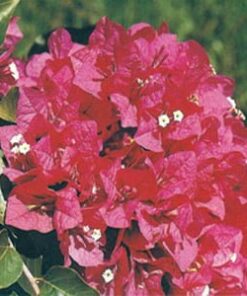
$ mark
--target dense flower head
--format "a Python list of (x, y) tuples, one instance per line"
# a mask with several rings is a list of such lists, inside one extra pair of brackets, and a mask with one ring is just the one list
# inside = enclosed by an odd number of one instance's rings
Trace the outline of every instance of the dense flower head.
[(85, 280), (103, 295), (247, 295), (247, 229), (245, 221), (247, 206), (247, 132), (243, 122), (243, 116), (231, 97), (233, 93), (233, 82), (230, 78), (216, 74), (204, 49), (194, 41), (179, 42), (164, 23), (157, 30), (145, 23), (140, 23), (126, 29), (104, 17), (98, 23), (87, 45), (74, 43), (66, 29), (59, 29), (51, 34), (48, 43), (49, 51), (32, 56), (25, 64), (18, 80), (19, 93), (16, 125), (1, 127), (0, 132), (1, 148), (4, 152), (8, 164), (3, 173), (15, 184), (7, 202), (6, 224), (25, 230), (34, 230), (44, 233), (56, 231), (66, 266), (76, 262)]

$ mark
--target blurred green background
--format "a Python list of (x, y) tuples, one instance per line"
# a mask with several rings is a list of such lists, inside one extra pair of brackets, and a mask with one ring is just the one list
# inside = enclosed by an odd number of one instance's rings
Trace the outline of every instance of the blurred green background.
[(234, 96), (238, 103), (238, 105), (247, 115), (247, 89), (246, 85), (247, 53), (247, 0), (131, 0), (21, 0), (15, 14), (21, 16), (20, 26), (25, 34), (25, 38), (18, 48), (17, 52), (19, 56), (24, 57), (27, 53), (37, 37), (54, 29), (63, 26), (81, 28), (85, 26), (95, 24), (100, 17), (105, 15), (127, 27), (134, 23), (142, 21), (148, 22), (157, 27), (163, 21), (168, 22), (171, 31), (177, 34), (180, 40), (194, 39), (201, 43), (206, 49), (209, 54), (212, 63), (215, 67), (217, 72), (233, 77), (236, 82), (236, 90)]

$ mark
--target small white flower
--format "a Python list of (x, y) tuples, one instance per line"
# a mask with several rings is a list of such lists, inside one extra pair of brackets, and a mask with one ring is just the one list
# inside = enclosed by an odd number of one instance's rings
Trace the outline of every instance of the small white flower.
[(14, 146), (13, 148), (12, 146), (11, 152), (15, 154), (17, 154), (21, 151), (19, 151), (19, 147), (18, 146)]
[(24, 143), (19, 146), (19, 151), (20, 153), (25, 155), (26, 154), (30, 151), (30, 145), (26, 143)]
[(110, 282), (114, 279), (114, 275), (111, 269), (110, 270), (109, 268), (105, 270), (102, 275), (103, 279), (104, 279), (105, 283), (109, 283)]
[(230, 257), (230, 261), (233, 263), (236, 262), (237, 258), (237, 253), (232, 253)]
[(74, 145), (76, 144), (76, 142), (75, 138), (72, 138), (71, 140), (71, 144)]
[(92, 188), (92, 194), (96, 194), (97, 192), (97, 186), (94, 184)]
[(206, 285), (201, 295), (204, 296), (209, 296), (210, 294), (210, 287), (207, 285)]
[(88, 231), (89, 233), (90, 229), (88, 225), (84, 226), (83, 227), (83, 231), (87, 233)]
[(137, 78), (136, 81), (138, 85), (143, 86), (144, 85), (144, 81), (140, 78)]
[(141, 87), (143, 87), (150, 82), (150, 79), (148, 78), (144, 80), (140, 78), (137, 78), (136, 80), (137, 84)]
[(231, 105), (234, 110), (236, 108), (236, 104), (235, 100), (230, 97), (228, 97), (226, 98)]
[(11, 72), (12, 77), (16, 80), (20, 79), (19, 78), (19, 73), (15, 63), (13, 62), (9, 64), (9, 68)]
[(10, 139), (10, 142), (12, 145), (17, 144), (19, 144), (23, 138), (22, 134), (18, 134), (14, 136)]
[(183, 112), (179, 110), (177, 110), (173, 112), (174, 120), (178, 122), (181, 122), (183, 120), (184, 116)]
[(91, 235), (92, 238), (96, 241), (97, 241), (102, 237), (101, 230), (99, 229), (94, 229), (92, 234)]
[(163, 127), (164, 129), (170, 122), (170, 120), (167, 114), (161, 114), (158, 118), (158, 122), (159, 126)]

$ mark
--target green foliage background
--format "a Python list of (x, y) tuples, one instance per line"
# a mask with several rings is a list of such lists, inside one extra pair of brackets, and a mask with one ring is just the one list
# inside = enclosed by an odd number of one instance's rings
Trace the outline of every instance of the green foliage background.
[(239, 103), (240, 108), (247, 114), (247, 89), (246, 85), (247, 53), (247, 0), (21, 0), (16, 12), (21, 18), (21, 26), (25, 34), (25, 39), (18, 49), (19, 56), (25, 56), (37, 36), (48, 32), (57, 27), (65, 26), (81, 28), (82, 26), (95, 24), (101, 16), (106, 15), (112, 19), (121, 23), (125, 26), (129, 26), (135, 22), (146, 21), (157, 27), (164, 20), (169, 24), (171, 31), (177, 34), (181, 40), (190, 39), (194, 39), (200, 42), (206, 49), (209, 54), (212, 63), (215, 67), (218, 73), (231, 76), (236, 80), (236, 86), (235, 97)]

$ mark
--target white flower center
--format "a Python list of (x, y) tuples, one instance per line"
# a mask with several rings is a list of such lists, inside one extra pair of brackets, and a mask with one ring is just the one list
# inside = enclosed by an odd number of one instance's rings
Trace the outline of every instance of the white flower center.
[(96, 241), (97, 241), (102, 237), (101, 230), (99, 229), (94, 229), (92, 234), (91, 235), (92, 238)]
[(90, 229), (88, 225), (84, 226), (83, 227), (83, 231), (87, 233), (88, 231), (89, 233)]
[(16, 134), (18, 135), (14, 135), (10, 140), (10, 145), (11, 143), (12, 147), (10, 151), (15, 154), (22, 154), (26, 155), (30, 150), (31, 146), (27, 143), (25, 142), (22, 134)]
[(92, 187), (92, 194), (96, 194), (97, 192), (97, 186), (94, 184)]
[(177, 110), (173, 112), (174, 120), (178, 122), (181, 122), (184, 117), (184, 115), (182, 111), (178, 110)]
[(26, 155), (30, 150), (30, 145), (26, 143), (24, 143), (20, 145), (19, 148), (19, 152), (22, 154)]
[(15, 63), (13, 62), (9, 64), (9, 68), (11, 72), (12, 77), (16, 80), (20, 79), (19, 78), (19, 73)]
[(12, 145), (17, 144), (19, 144), (23, 138), (22, 134), (18, 134), (14, 136), (10, 139), (10, 142)]
[(109, 283), (110, 282), (114, 279), (114, 275), (111, 269), (110, 270), (109, 268), (105, 270), (102, 275), (103, 279), (104, 279), (105, 283)]
[(230, 257), (230, 261), (233, 263), (236, 262), (237, 258), (237, 253), (232, 253)]
[(141, 87), (143, 87), (151, 81), (148, 79), (148, 78), (144, 80), (140, 78), (137, 78), (136, 80), (137, 84)]
[(17, 154), (21, 151), (19, 151), (19, 146), (15, 146), (11, 148), (11, 152), (15, 154)]
[(158, 122), (159, 126), (163, 127), (164, 129), (170, 122), (170, 120), (167, 114), (161, 114), (158, 118)]

